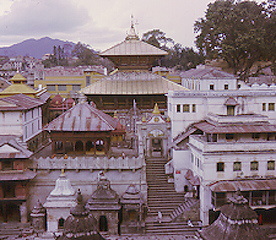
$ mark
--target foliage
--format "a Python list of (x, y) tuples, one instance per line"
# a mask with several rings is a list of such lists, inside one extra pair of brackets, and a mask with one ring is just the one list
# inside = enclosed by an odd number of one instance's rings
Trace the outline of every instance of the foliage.
[(64, 48), (63, 48), (59, 45), (58, 47), (54, 46), (53, 49), (53, 54), (52, 54), (48, 57), (50, 58), (45, 60), (41, 63), (43, 63), (45, 67), (50, 68), (48, 67), (59, 66), (68, 66), (68, 61), (66, 57), (64, 52)]
[(209, 4), (204, 18), (202, 18), (195, 23), (195, 32), (198, 33), (196, 40), (196, 44), (200, 51), (209, 59), (214, 59), (221, 58), (227, 62), (229, 67), (233, 69), (235, 74), (239, 74), (242, 79), (249, 75), (250, 68), (258, 61), (263, 60), (273, 60), (273, 54), (275, 62), (275, 51), (271, 52), (272, 43), (276, 38), (272, 38), (275, 33), (275, 27), (274, 25), (274, 32), (272, 26), (268, 27), (269, 22), (275, 25), (275, 22), (271, 21), (271, 14), (268, 14), (268, 9), (262, 4), (258, 4), (253, 1), (218, 0), (217, 0), (216, 2)]
[(158, 29), (154, 29), (143, 34), (142, 40), (152, 45), (168, 52), (169, 54), (155, 64), (166, 67), (175, 67), (180, 70), (187, 70), (195, 67), (199, 64), (204, 62), (204, 56), (194, 51), (193, 48), (183, 48), (181, 44), (175, 43), (173, 39), (166, 37), (165, 33)]
[[(101, 58), (96, 51), (90, 49), (90, 46), (79, 42), (74, 46), (74, 48), (72, 51), (71, 55), (65, 54), (64, 50), (65, 49), (59, 46), (58, 47), (54, 46), (53, 49), (53, 54), (49, 55), (49, 59), (43, 61), (44, 66), (48, 68), (50, 67), (57, 66), (80, 66), (97, 65), (101, 65), (105, 66), (110, 71), (113, 67), (113, 63), (106, 59)], [(70, 59), (72, 59), (72, 57), (77, 57), (77, 60), (70, 63)]]

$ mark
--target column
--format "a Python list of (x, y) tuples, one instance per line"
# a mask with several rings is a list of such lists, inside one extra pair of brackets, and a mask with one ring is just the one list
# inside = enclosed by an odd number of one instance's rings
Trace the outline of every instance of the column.
[(20, 215), (21, 223), (27, 223), (27, 207), (26, 202), (22, 202), (20, 206)]

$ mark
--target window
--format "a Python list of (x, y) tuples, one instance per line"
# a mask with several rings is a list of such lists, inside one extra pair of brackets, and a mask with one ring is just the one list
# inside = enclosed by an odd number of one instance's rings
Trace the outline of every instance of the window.
[(260, 133), (252, 133), (252, 137), (254, 140), (258, 140), (260, 137)]
[(12, 170), (13, 168), (13, 161), (3, 161), (2, 164), (2, 170), (5, 170), (3, 171), (8, 170)]
[(81, 86), (79, 85), (72, 85), (72, 90), (75, 91), (79, 91), (81, 88)]
[(176, 111), (179, 112), (181, 111), (181, 106), (182, 105), (178, 104), (176, 106)]
[(234, 138), (234, 134), (226, 134), (226, 139), (229, 140), (233, 140)]
[(47, 85), (47, 90), (50, 91), (56, 91), (56, 89), (55, 85)]
[(241, 171), (241, 162), (234, 162), (233, 165), (233, 171)]
[(275, 161), (271, 160), (272, 161), (268, 161), (267, 164), (267, 170), (275, 170)]
[(58, 91), (66, 91), (67, 87), (66, 89), (66, 85), (58, 85)]
[(196, 104), (192, 104), (192, 112), (196, 112)]
[(90, 76), (86, 76), (86, 86), (90, 85), (90, 81), (91, 77)]
[(209, 90), (214, 90), (214, 84), (210, 84), (209, 86)]
[(262, 111), (266, 111), (266, 103), (262, 103)]
[(184, 104), (183, 107), (183, 112), (189, 112), (189, 104)]
[(217, 165), (217, 172), (224, 172), (224, 163), (222, 162), (218, 162)]
[(271, 111), (275, 111), (275, 103), (268, 103), (268, 110)]
[(259, 165), (257, 161), (252, 161), (250, 164), (250, 170), (253, 171), (257, 171), (258, 169), (258, 165)]
[(227, 115), (230, 116), (234, 116), (234, 111), (235, 113), (234, 109), (235, 111), (235, 106), (227, 106)]
[(224, 85), (224, 90), (228, 90), (229, 89), (229, 85), (227, 84)]

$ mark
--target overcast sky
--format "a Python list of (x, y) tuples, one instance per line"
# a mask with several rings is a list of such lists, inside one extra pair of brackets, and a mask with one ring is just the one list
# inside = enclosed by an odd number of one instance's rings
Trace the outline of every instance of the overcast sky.
[(215, 0), (0, 0), (0, 47), (9, 46), (27, 39), (32, 38), (38, 39), (46, 36), (66, 40), (88, 44), (93, 48), (97, 50), (104, 50), (119, 42), (123, 41), (130, 26), (130, 16), (133, 14), (136, 23), (137, 21), (136, 29), (140, 37), (146, 32), (153, 29), (159, 29), (167, 34), (165, 35), (171, 38), (184, 47), (194, 47), (195, 36), (193, 26), (196, 20), (204, 16), (208, 4)]

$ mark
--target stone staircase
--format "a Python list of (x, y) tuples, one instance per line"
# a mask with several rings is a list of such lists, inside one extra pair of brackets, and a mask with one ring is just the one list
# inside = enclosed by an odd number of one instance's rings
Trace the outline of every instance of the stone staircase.
[(199, 201), (198, 199), (190, 198), (185, 198), (184, 202), (182, 203), (176, 208), (174, 210), (170, 215), (170, 217), (172, 220), (173, 221), (175, 220), (184, 213), (190, 210), (193, 206), (198, 205), (199, 205)]
[(19, 223), (16, 222), (12, 223), (0, 223), (0, 240), (3, 239), (13, 239), (17, 236), (26, 235), (31, 235), (33, 231), (31, 226), (30, 223)]
[[(188, 226), (187, 222), (173, 222), (172, 220), (176, 218), (179, 211), (177, 213), (175, 212), (185, 201), (186, 203), (183, 193), (177, 193), (174, 188), (174, 184), (167, 181), (167, 177), (164, 166), (167, 160), (163, 158), (151, 158), (146, 160), (146, 173), (148, 189), (147, 204), (148, 202), (148, 210), (146, 222), (146, 233), (157, 234), (180, 234), (178, 233), (193, 234), (198, 228), (199, 226), (196, 222), (193, 227)], [(162, 219), (160, 224), (158, 218), (158, 212), (162, 212)]]

